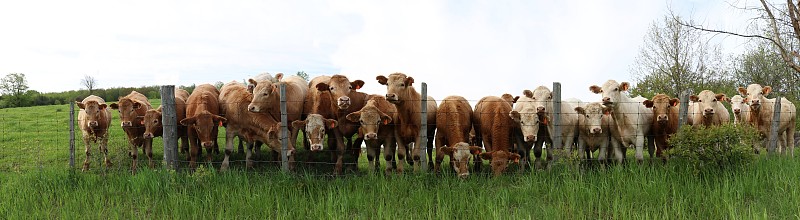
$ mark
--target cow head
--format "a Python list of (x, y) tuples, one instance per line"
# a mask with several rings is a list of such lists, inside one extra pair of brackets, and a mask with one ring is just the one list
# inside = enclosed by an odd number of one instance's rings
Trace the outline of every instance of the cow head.
[[(549, 111), (552, 111), (553, 104), (552, 97), (552, 93), (547, 87), (543, 86), (538, 86), (532, 93), (531, 97), (533, 100), (534, 107), (536, 108), (537, 114), (545, 114)], [(526, 93), (528, 93), (526, 89)]]
[(642, 103), (648, 108), (652, 108), (654, 113), (656, 122), (660, 124), (665, 124), (671, 120), (678, 120), (669, 118), (669, 113), (673, 107), (677, 107), (680, 101), (676, 98), (671, 98), (664, 94), (658, 94), (651, 99), (653, 100), (646, 100)]
[(482, 151), (481, 147), (475, 146), (471, 146), (468, 144), (463, 142), (459, 142), (452, 146), (446, 146), (442, 147), (442, 152), (450, 157), (453, 162), (451, 164), (459, 177), (464, 178), (468, 177), (470, 173), (469, 174), (468, 164), (471, 158), (475, 155), (479, 155)]
[(745, 100), (749, 101), (749, 104), (752, 110), (759, 110), (762, 102), (766, 100), (766, 96), (772, 91), (772, 87), (768, 86), (763, 87), (759, 84), (752, 84), (748, 85), (747, 89), (741, 87), (740, 86), (738, 90), (741, 95), (746, 97)]
[(364, 133), (364, 140), (373, 140), (378, 139), (378, 133), (381, 126), (389, 125), (392, 121), (392, 117), (380, 111), (375, 105), (373, 100), (369, 100), (366, 106), (359, 111), (354, 112), (347, 115), (346, 118), (348, 120), (355, 123), (360, 123), (362, 132)]
[(213, 133), (216, 131), (217, 127), (221, 125), (227, 121), (227, 119), (223, 117), (216, 115), (212, 114), (207, 111), (202, 111), (194, 116), (186, 118), (180, 121), (180, 124), (189, 127), (190, 130), (194, 130), (197, 134), (197, 136), (200, 141), (202, 146), (207, 148), (213, 146), (216, 140), (214, 138)]
[(344, 110), (348, 109), (351, 104), (351, 101), (349, 96), (351, 92), (359, 89), (363, 87), (364, 81), (360, 80), (356, 80), (351, 83), (346, 76), (340, 75), (335, 75), (331, 77), (328, 83), (321, 83), (317, 84), (316, 88), (320, 91), (328, 91), (332, 94), (332, 99), (336, 101), (337, 106), (340, 110)]
[(149, 139), (155, 137), (155, 134), (162, 134), (163, 128), (161, 121), (162, 117), (162, 113), (160, 109), (151, 109), (146, 112), (144, 116), (144, 123), (145, 131), (142, 137)]
[[(248, 79), (249, 83), (254, 86), (252, 91), (253, 97), (250, 104), (248, 106), (248, 110), (255, 113), (268, 111), (275, 104), (273, 103), (274, 97), (279, 97), (278, 84), (271, 81), (266, 80), (262, 81), (257, 81), (253, 79)], [(277, 80), (277, 74), (276, 77)]]
[[(281, 128), (280, 123), (267, 127), (267, 131), (267, 145), (272, 147), (273, 146), (281, 146), (280, 137), (282, 133), (282, 129)], [(295, 150), (294, 149), (294, 143), (289, 142), (287, 152), (287, 157), (288, 157), (290, 161), (291, 161), (295, 160), (293, 158)], [(294, 129), (298, 129), (296, 128), (291, 128)]]
[(699, 109), (704, 117), (712, 117), (716, 112), (714, 110), (720, 108), (721, 105), (723, 109), (722, 103), (725, 99), (725, 94), (715, 94), (709, 90), (702, 90), (698, 95), (694, 95), (690, 96), (690, 100), (694, 102), (697, 105), (699, 105)]
[(135, 100), (127, 98), (120, 97), (119, 102), (110, 104), (110, 108), (118, 110), (120, 117), (122, 127), (126, 127), (143, 126), (143, 122), (142, 118), (144, 114), (150, 108), (144, 108), (145, 104)]
[[(84, 101), (80, 102), (76, 101), (76, 105), (81, 109), (83, 109), (86, 115), (85, 118), (88, 127), (92, 128), (96, 128), (100, 125), (99, 121), (101, 120), (100, 116), (103, 111), (107, 111), (107, 105), (104, 103), (100, 104), (98, 101), (85, 99)], [(110, 115), (106, 115), (106, 117), (110, 117)]]
[(604, 132), (602, 128), (603, 128), (603, 120), (608, 120), (612, 117), (610, 115), (612, 111), (610, 107), (607, 107), (602, 104), (603, 103), (597, 102), (587, 104), (585, 107), (577, 107), (574, 109), (577, 113), (584, 117), (579, 117), (580, 129), (587, 129), (589, 134), (601, 134)]
[(323, 139), (327, 132), (327, 130), (336, 127), (337, 121), (332, 119), (325, 119), (322, 115), (316, 114), (309, 114), (305, 120), (295, 120), (292, 124), (293, 129), (305, 129), (305, 135), (310, 144), (310, 151), (318, 151), (323, 150)]
[[(728, 100), (731, 102), (732, 111), (736, 119), (741, 119), (743, 110), (744, 111), (748, 111), (750, 107), (746, 102), (746, 99), (739, 95), (734, 95), (733, 97)], [(737, 122), (737, 120), (734, 120), (735, 125)]]
[(501, 175), (507, 167), (510, 162), (519, 163), (520, 155), (516, 153), (512, 153), (504, 150), (500, 150), (498, 151), (486, 152), (480, 154), (481, 158), (486, 160), (490, 160), (490, 165), (492, 169), (494, 176), (496, 177)]
[(536, 141), (537, 137), (540, 127), (540, 119), (534, 108), (529, 107), (520, 109), (519, 111), (514, 110), (509, 112), (509, 116), (514, 122), (518, 123), (522, 132), (524, 139), (524, 141), (530, 143)]
[(381, 75), (376, 77), (377, 81), (382, 85), (386, 85), (387, 89), (386, 98), (389, 102), (397, 104), (402, 102), (409, 98), (406, 94), (408, 93), (410, 89), (413, 89), (414, 78), (409, 77), (402, 73), (394, 73), (390, 74), (388, 78)]
[(512, 107), (520, 97), (518, 96), (516, 96), (516, 97), (510, 94), (506, 93), (502, 95), (501, 94), (501, 99), (507, 101)]
[(622, 98), (626, 94), (622, 94), (623, 91), (627, 91), (629, 88), (629, 83), (627, 82), (618, 83), (614, 80), (609, 80), (600, 87), (596, 85), (590, 86), (590, 91), (596, 94), (602, 94), (603, 98), (602, 99), (603, 104), (607, 106), (614, 107)]

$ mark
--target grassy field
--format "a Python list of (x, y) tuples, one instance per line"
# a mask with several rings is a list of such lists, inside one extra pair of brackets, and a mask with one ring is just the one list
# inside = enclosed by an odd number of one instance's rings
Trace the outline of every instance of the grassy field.
[[(221, 173), (205, 165), (192, 174), (141, 167), (136, 177), (129, 174), (130, 160), (127, 156), (127, 145), (114, 112), (110, 149), (114, 166), (110, 169), (102, 169), (99, 151), (93, 148), (92, 170), (86, 173), (69, 169), (68, 105), (7, 109), (0, 109), (0, 186), (0, 218), (8, 219), (51, 218), (211, 218), (392, 219), (401, 218), (469, 219), (656, 218), (699, 219), (720, 218), (743, 219), (800, 219), (800, 162), (791, 158), (762, 156), (758, 161), (739, 171), (695, 175), (677, 160), (663, 166), (659, 163), (642, 165), (628, 164), (603, 168), (578, 168), (565, 164), (558, 164), (549, 170), (512, 174), (494, 179), (484, 173), (462, 180), (450, 175), (439, 177), (431, 174), (379, 175), (365, 174), (365, 163), (362, 155), (359, 172), (336, 178), (325, 175), (326, 171), (283, 174), (276, 165), (263, 165), (254, 170), (244, 170), (242, 163), (235, 164), (234, 171)], [(83, 146), (77, 137), (76, 166), (83, 161)], [(155, 149), (156, 158), (163, 158), (158, 140)]]

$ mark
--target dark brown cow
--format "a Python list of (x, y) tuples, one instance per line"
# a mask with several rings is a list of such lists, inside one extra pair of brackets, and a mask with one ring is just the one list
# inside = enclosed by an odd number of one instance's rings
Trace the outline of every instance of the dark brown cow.
[(112, 162), (108, 159), (108, 148), (107, 144), (108, 140), (108, 129), (111, 122), (112, 115), (105, 102), (102, 98), (94, 95), (90, 95), (81, 102), (75, 102), (80, 109), (78, 116), (78, 125), (81, 129), (83, 142), (84, 140), (86, 158), (83, 165), (83, 171), (87, 171), (89, 169), (90, 161), (90, 151), (91, 147), (90, 142), (99, 142), (99, 147), (104, 156), (104, 162), (107, 167), (112, 166)]
[[(380, 75), (375, 78), (381, 84), (387, 86), (387, 90), (386, 99), (397, 107), (399, 115), (396, 123), (399, 127), (397, 143), (398, 145), (398, 171), (402, 172), (408, 150), (411, 150), (412, 159), (416, 168), (421, 156), (419, 145), (421, 136), (419, 134), (421, 126), (421, 95), (413, 88), (414, 79), (402, 73), (393, 73), (387, 77)], [(428, 139), (427, 144), (427, 152), (429, 167), (433, 166), (432, 154), (433, 148), (433, 143), (435, 131), (436, 119), (437, 105), (433, 97), (427, 96), (427, 134)], [(415, 149), (407, 148), (413, 141)]]
[(219, 116), (219, 110), (220, 108), (218, 99), (219, 95), (218, 90), (213, 85), (207, 84), (203, 84), (197, 86), (187, 101), (186, 118), (180, 121), (180, 124), (187, 126), (187, 135), (189, 140), (190, 148), (189, 152), (190, 160), (189, 166), (195, 169), (197, 157), (199, 157), (200, 146), (206, 148), (207, 152), (207, 161), (211, 162), (211, 153), (216, 145), (218, 132), (218, 126), (226, 122), (226, 118)]
[[(455, 147), (457, 143), (469, 143), (469, 133), (472, 127), (472, 123), (471, 119), (473, 114), (472, 108), (467, 100), (460, 96), (448, 96), (442, 101), (437, 110), (436, 115), (436, 128), (439, 132), (436, 133), (435, 140), (435, 146), (437, 150), (436, 156), (436, 160), (434, 164), (434, 170), (437, 174), (441, 171), (440, 166), (444, 158), (445, 154), (441, 149), (445, 146)], [(463, 178), (469, 175), (468, 169), (455, 169), (459, 171), (458, 175)], [(456, 165), (453, 160), (451, 156), (451, 165)]]
[[(151, 139), (155, 137), (160, 137), (163, 135), (162, 114), (162, 105), (155, 109), (148, 110), (145, 114), (144, 121), (145, 131), (143, 135), (144, 139)], [(183, 120), (186, 116), (186, 99), (188, 99), (188, 92), (182, 89), (176, 88), (174, 100), (175, 101), (176, 119), (178, 121)], [(188, 138), (186, 134), (186, 126), (178, 124), (177, 127), (177, 134), (181, 141), (180, 151), (184, 153), (188, 153)]]
[[(368, 97), (366, 93), (355, 91), (361, 88), (365, 83), (361, 80), (356, 80), (351, 82), (346, 76), (340, 75), (333, 75), (328, 82), (321, 82), (315, 85), (316, 89), (321, 92), (320, 99), (329, 99), (316, 104), (320, 109), (325, 108), (324, 103), (328, 103), (329, 112), (333, 114), (333, 119), (338, 122), (337, 126), (332, 129), (335, 138), (328, 138), (329, 147), (335, 145), (337, 150), (336, 159), (336, 166), (334, 170), (334, 174), (339, 174), (345, 161), (344, 155), (349, 152), (350, 157), (347, 163), (351, 165), (350, 168), (355, 169), (360, 151), (360, 146), (363, 140), (360, 136), (355, 139), (351, 138), (357, 133), (361, 124), (348, 121), (346, 116), (363, 108)], [(323, 95), (326, 93), (330, 95)]]
[(652, 135), (655, 137), (656, 151), (656, 155), (666, 161), (666, 155), (662, 153), (672, 147), (668, 143), (668, 139), (677, 132), (679, 126), (678, 113), (680, 106), (679, 100), (676, 98), (671, 98), (664, 94), (657, 94), (651, 100), (647, 100), (642, 103), (647, 107), (653, 109), (653, 117), (652, 125), (650, 130)]
[(375, 95), (371, 95), (365, 106), (358, 111), (349, 114), (345, 117), (350, 121), (356, 123), (360, 123), (360, 136), (363, 136), (367, 146), (367, 156), (369, 163), (369, 170), (376, 170), (379, 166), (379, 159), (377, 156), (382, 145), (384, 148), (384, 159), (387, 163), (386, 168), (386, 173), (391, 172), (396, 166), (395, 156), (396, 146), (396, 131), (394, 122), (396, 121), (398, 113), (396, 107), (387, 101), (383, 96)]
[(522, 144), (522, 140), (520, 136), (514, 134), (522, 134), (514, 130), (520, 128), (517, 124), (509, 115), (513, 108), (506, 99), (494, 96), (489, 96), (481, 99), (476, 105), (473, 119), (473, 123), (476, 128), (476, 132), (480, 135), (487, 152), (480, 154), (481, 158), (489, 160), (494, 176), (500, 176), (510, 162), (519, 162), (521, 155), (514, 153), (512, 140), (518, 139), (518, 144)]
[(135, 174), (137, 169), (138, 147), (142, 147), (145, 154), (148, 158), (150, 169), (154, 166), (152, 158), (152, 139), (145, 139), (143, 135), (145, 131), (144, 122), (145, 113), (152, 108), (147, 97), (142, 94), (132, 90), (130, 94), (124, 97), (120, 97), (118, 103), (111, 103), (110, 108), (118, 110), (120, 117), (122, 127), (127, 136), (131, 149), (129, 154), (132, 158), (131, 171)]

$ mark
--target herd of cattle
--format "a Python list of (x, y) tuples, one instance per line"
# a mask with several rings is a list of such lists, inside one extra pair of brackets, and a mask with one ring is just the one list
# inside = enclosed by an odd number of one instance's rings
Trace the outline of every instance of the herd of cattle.
[[(248, 85), (233, 80), (219, 89), (209, 84), (198, 85), (191, 94), (181, 89), (174, 90), (178, 122), (178, 135), (181, 139), (181, 151), (187, 153), (190, 167), (195, 168), (202, 147), (207, 149), (206, 160), (210, 161), (212, 153), (219, 153), (217, 138), (219, 126), (225, 126), (226, 144), (221, 169), (228, 169), (235, 136), (249, 144), (246, 153), (247, 167), (253, 167), (253, 147), (264, 143), (280, 155), (280, 84), (286, 84), (287, 120), (290, 124), (289, 140), (297, 140), (300, 131), (304, 132), (304, 146), (310, 152), (320, 152), (325, 146), (333, 150), (334, 174), (341, 174), (346, 153), (357, 160), (362, 142), (366, 143), (370, 171), (379, 167), (379, 152), (383, 145), (387, 172), (403, 172), (405, 163), (418, 164), (425, 153), (430, 164), (437, 173), (445, 156), (449, 156), (452, 167), (459, 177), (467, 177), (469, 173), (468, 162), (473, 160), (473, 169), (480, 169), (483, 160), (488, 160), (493, 173), (499, 176), (511, 162), (519, 162), (523, 168), (530, 165), (529, 151), (533, 148), (536, 164), (540, 163), (543, 145), (559, 139), (567, 155), (575, 145), (581, 158), (591, 157), (593, 151), (599, 150), (598, 160), (612, 159), (622, 162), (626, 148), (634, 148), (636, 161), (643, 161), (643, 149), (647, 141), (655, 141), (656, 156), (667, 159), (662, 152), (669, 148), (667, 139), (677, 132), (679, 100), (660, 93), (651, 99), (628, 96), (629, 83), (609, 80), (601, 86), (590, 86), (590, 92), (603, 95), (599, 102), (584, 103), (574, 98), (560, 102), (560, 121), (553, 123), (554, 100), (549, 88), (542, 86), (516, 97), (509, 94), (483, 97), (473, 108), (464, 97), (448, 95), (438, 105), (433, 97), (427, 97), (427, 137), (436, 137), (427, 139), (427, 153), (420, 152), (422, 112), (421, 95), (413, 88), (414, 78), (401, 73), (377, 76), (377, 82), (387, 88), (386, 95), (371, 95), (357, 91), (366, 83), (361, 80), (351, 81), (344, 75), (320, 76), (308, 81), (296, 76), (272, 75), (264, 73), (248, 80)], [(90, 96), (76, 104), (81, 108), (78, 117), (87, 151), (83, 169), (90, 168), (90, 142), (98, 143), (107, 167), (113, 165), (108, 158), (108, 130), (112, 118), (109, 106), (117, 111), (131, 148), (132, 172), (136, 174), (138, 147), (142, 148), (152, 168), (152, 139), (162, 134), (161, 116), (162, 108), (153, 108), (145, 96), (135, 91), (108, 106), (100, 97)], [(752, 84), (731, 98), (706, 90), (690, 97), (688, 124), (695, 126), (710, 126), (731, 123), (729, 112), (721, 102), (731, 102), (734, 118), (732, 123), (750, 123), (764, 136), (770, 132), (775, 99), (766, 98), (772, 87)], [(781, 102), (779, 151), (794, 153), (795, 106), (784, 97)], [(290, 141), (286, 155), (293, 165), (295, 149), (294, 141)], [(547, 147), (547, 160), (551, 159), (553, 147)], [(555, 124), (559, 124), (560, 134), (555, 134)]]

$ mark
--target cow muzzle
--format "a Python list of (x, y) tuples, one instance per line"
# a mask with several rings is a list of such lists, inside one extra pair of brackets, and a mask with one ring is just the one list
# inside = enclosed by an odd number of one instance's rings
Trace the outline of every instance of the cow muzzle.
[(396, 96), (398, 95), (393, 93), (389, 93), (384, 96), (386, 96), (386, 100), (390, 102), (398, 102), (399, 100), (398, 96)]
[(212, 141), (204, 141), (206, 142), (202, 142), (202, 146), (207, 148), (212, 147), (214, 146), (214, 142)]
[(143, 137), (147, 139), (151, 139), (154, 138), (154, 134), (150, 132), (147, 132), (143, 134)]
[(367, 140), (374, 140), (378, 138), (378, 137), (377, 133), (367, 133), (366, 135), (365, 133), (364, 139)]
[(713, 108), (708, 108), (704, 109), (703, 115), (706, 116), (710, 116), (714, 114), (715, 113)]
[(323, 145), (321, 144), (311, 144), (310, 146), (310, 150), (313, 151), (321, 151), (323, 149)]
[(121, 124), (122, 127), (132, 127), (132, 124), (134, 124), (130, 121), (122, 121)]
[(658, 115), (657, 118), (657, 122), (661, 123), (662, 124), (667, 123), (669, 119), (667, 115)]
[(459, 178), (465, 179), (469, 177), (470, 173), (466, 172), (468, 173), (463, 173), (459, 174)]
[(590, 129), (590, 134), (601, 134), (602, 132), (602, 128), (598, 127), (593, 127), (595, 128)]
[(739, 108), (734, 108), (733, 110), (734, 114), (740, 114), (741, 113), (741, 109)]
[(538, 107), (537, 108), (537, 113), (544, 113), (546, 109), (544, 108), (546, 107), (540, 106)]
[(610, 97), (604, 97), (602, 100), (603, 104), (606, 105), (610, 105), (614, 104)]
[(342, 96), (344, 97), (340, 97), (337, 101), (337, 105), (339, 109), (343, 110), (349, 108), (349, 107), (351, 104), (351, 99), (347, 96)]
[(532, 142), (536, 141), (536, 136), (534, 135), (528, 135), (524, 137), (525, 142)]
[(98, 121), (89, 121), (88, 124), (89, 127), (94, 128), (99, 126), (99, 125)]
[(252, 104), (248, 105), (248, 111), (256, 113), (260, 112), (260, 108), (259, 107)]

